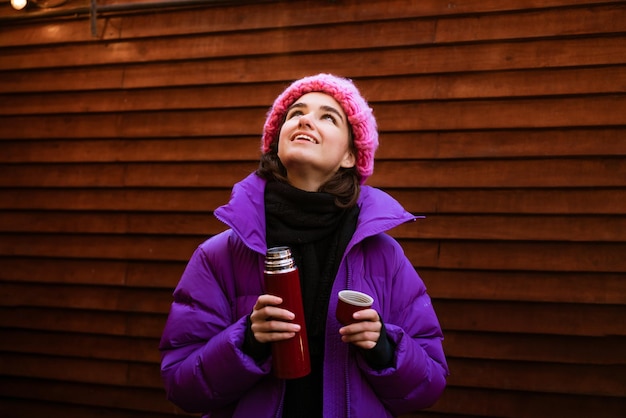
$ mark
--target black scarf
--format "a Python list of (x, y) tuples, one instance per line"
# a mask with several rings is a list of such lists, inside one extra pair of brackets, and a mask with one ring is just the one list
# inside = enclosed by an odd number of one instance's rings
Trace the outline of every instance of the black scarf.
[(287, 381), (287, 393), (285, 399), (284, 418), (303, 417), (322, 417), (322, 376), (325, 323), (331, 289), (344, 251), (355, 230), (359, 211), (357, 206), (347, 209), (337, 207), (333, 196), (327, 193), (302, 191), (288, 184), (273, 181), (267, 183), (265, 191), (266, 237), (268, 247), (285, 245), (290, 247), (299, 270), (302, 290), (306, 324), (312, 363), (312, 373), (308, 377)]

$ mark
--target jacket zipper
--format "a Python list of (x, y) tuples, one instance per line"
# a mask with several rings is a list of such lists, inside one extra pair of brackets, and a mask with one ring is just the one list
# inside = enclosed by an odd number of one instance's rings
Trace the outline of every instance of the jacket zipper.
[[(350, 403), (350, 396), (349, 363), (350, 350), (348, 346), (348, 350), (346, 350), (346, 355), (344, 358), (344, 375), (346, 390), (346, 397), (345, 401), (346, 409), (345, 413), (346, 418), (350, 417), (351, 404)], [(346, 288), (349, 289), (352, 287), (350, 264), (348, 261), (348, 257), (347, 252), (345, 257), (346, 267)]]
[(282, 415), (284, 403), (284, 399), (286, 391), (286, 383), (283, 379), (281, 382), (281, 392), (280, 399), (277, 411), (276, 412), (275, 418), (282, 418)]

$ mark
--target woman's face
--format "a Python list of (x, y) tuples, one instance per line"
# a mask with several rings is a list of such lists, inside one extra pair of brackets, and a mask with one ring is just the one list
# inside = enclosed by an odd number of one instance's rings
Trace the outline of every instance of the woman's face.
[(342, 167), (349, 168), (355, 165), (355, 156), (350, 147), (349, 125), (345, 113), (339, 104), (333, 97), (323, 93), (313, 92), (302, 96), (288, 109), (285, 121), (279, 135), (278, 156), (287, 170), (287, 178), (292, 185), (304, 190), (315, 191), (335, 173)]

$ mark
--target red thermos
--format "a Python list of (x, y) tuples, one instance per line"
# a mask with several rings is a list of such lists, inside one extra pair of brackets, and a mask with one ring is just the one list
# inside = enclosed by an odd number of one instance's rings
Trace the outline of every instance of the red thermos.
[(305, 321), (299, 274), (289, 247), (272, 247), (267, 250), (264, 274), (267, 293), (281, 297), (283, 302), (279, 307), (289, 310), (295, 315), (293, 322), (301, 326), (300, 330), (292, 339), (272, 342), (272, 369), (275, 376), (282, 379), (290, 379), (302, 377), (310, 373), (311, 369), (307, 335)]

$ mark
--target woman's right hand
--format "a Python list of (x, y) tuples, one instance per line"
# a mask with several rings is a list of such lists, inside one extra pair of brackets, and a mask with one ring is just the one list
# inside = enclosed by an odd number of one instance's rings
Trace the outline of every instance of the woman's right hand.
[(299, 325), (291, 322), (295, 316), (292, 312), (278, 307), (282, 302), (282, 298), (268, 294), (264, 294), (259, 296), (250, 315), (251, 329), (256, 340), (261, 343), (265, 343), (293, 338), (300, 329)]

